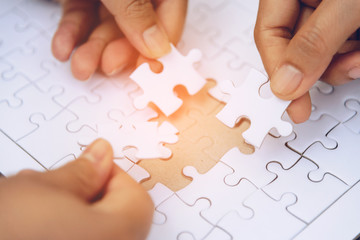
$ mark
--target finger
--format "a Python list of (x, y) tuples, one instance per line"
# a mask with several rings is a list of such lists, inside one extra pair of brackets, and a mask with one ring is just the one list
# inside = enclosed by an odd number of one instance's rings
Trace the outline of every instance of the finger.
[(128, 235), (137, 236), (139, 237), (136, 239), (144, 239), (148, 232), (151, 224), (154, 208), (151, 198), (142, 186), (136, 182), (125, 172), (118, 167), (114, 167), (112, 174), (103, 197), (100, 201), (94, 203), (94, 209), (108, 214), (114, 217), (113, 222), (120, 222), (122, 226), (118, 226), (117, 229), (121, 229), (123, 235), (125, 231)]
[(91, 200), (100, 192), (109, 176), (113, 166), (113, 152), (109, 143), (102, 139), (98, 139), (89, 146), (78, 159), (56, 170), (47, 172), (43, 176), (49, 184), (51, 184), (59, 189), (67, 191), (85, 200)]
[(114, 20), (111, 18), (101, 24), (93, 31), (88, 40), (84, 44), (77, 48), (73, 55), (71, 60), (71, 64), (72, 72), (75, 77), (80, 80), (86, 80), (90, 78), (94, 73), (97, 69), (100, 64), (101, 58), (105, 48), (109, 43), (121, 35), (121, 33), (118, 28)]
[(356, 79), (360, 78), (360, 51), (355, 51), (349, 53), (336, 56), (336, 57), (321, 78), (324, 81), (332, 85), (339, 85), (347, 83)]
[(132, 45), (143, 55), (150, 58), (158, 58), (166, 54), (171, 50), (169, 40), (164, 28), (157, 17), (151, 0), (125, 0), (121, 1), (113, 0), (101, 0), (104, 4), (114, 16), (117, 23)]
[(281, 1), (277, 0), (261, 0), (259, 6), (258, 14), (254, 32), (255, 41), (266, 70), (270, 77), (281, 56), (282, 56), (289, 42), (292, 37), (292, 33), (297, 21), (300, 11), (300, 6), (298, 0), (285, 0)]
[(152, 2), (154, 2), (156, 7), (156, 13), (170, 40), (170, 42), (176, 45), (179, 40), (180, 40), (182, 32), (184, 27), (186, 14), (187, 10), (187, 0), (156, 0)]
[(308, 20), (296, 34), (292, 39), (283, 54), (281, 60), (276, 67), (275, 73), (272, 74), (271, 85), (273, 92), (282, 98), (290, 100), (298, 98), (308, 91), (324, 72), (330, 63), (334, 55), (346, 40), (358, 27), (359, 17), (358, 12), (360, 9), (360, 4), (354, 0), (347, 1), (322, 1), (321, 3)]
[(307, 93), (297, 99), (293, 100), (290, 104), (287, 109), (287, 112), (290, 117), (294, 123), (298, 124), (299, 123), (305, 122), (310, 117), (311, 111), (311, 101), (309, 93)]
[(68, 0), (63, 3), (63, 15), (61, 19), (57, 30), (52, 40), (52, 51), (54, 55), (57, 59), (61, 61), (65, 61), (69, 59), (71, 53), (77, 44), (87, 37), (91, 28), (92, 28), (96, 21), (97, 11), (96, 13), (97, 5), (95, 0)]
[(136, 50), (127, 39), (123, 37), (115, 40), (109, 43), (104, 50), (101, 61), (101, 68), (104, 73), (109, 76), (114, 75), (131, 66), (135, 61), (139, 54)]

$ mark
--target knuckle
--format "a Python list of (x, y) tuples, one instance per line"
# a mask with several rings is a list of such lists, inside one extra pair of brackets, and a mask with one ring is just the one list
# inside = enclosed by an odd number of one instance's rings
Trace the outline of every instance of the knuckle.
[(148, 10), (153, 10), (153, 6), (151, 0), (130, 0), (125, 6), (123, 11), (126, 16), (134, 18), (141, 18), (145, 16), (143, 15), (151, 11)]
[(309, 57), (320, 57), (327, 53), (328, 52), (328, 48), (325, 40), (320, 29), (314, 27), (311, 31), (307, 31), (302, 33), (298, 33), (296, 36), (296, 41), (294, 41), (295, 45), (294, 47), (298, 49), (300, 53), (304, 54)]

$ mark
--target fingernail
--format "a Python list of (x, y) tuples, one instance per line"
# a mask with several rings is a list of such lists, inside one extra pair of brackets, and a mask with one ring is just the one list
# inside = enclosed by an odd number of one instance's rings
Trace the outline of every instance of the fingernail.
[(154, 25), (143, 32), (143, 38), (148, 49), (152, 55), (156, 58), (160, 57), (167, 53), (171, 50), (170, 46), (169, 41), (166, 35), (158, 26), (159, 25)]
[(271, 87), (273, 91), (280, 95), (287, 95), (293, 92), (298, 88), (302, 81), (303, 77), (303, 73), (302, 73), (296, 68), (290, 65), (286, 64), (285, 64), (278, 69), (272, 77), (271, 83)]
[(360, 67), (355, 67), (351, 69), (350, 69), (348, 73), (348, 75), (350, 78), (355, 80), (356, 79), (360, 78)]
[(109, 76), (113, 76), (120, 72), (124, 69), (125, 66), (123, 65), (121, 66), (116, 68), (109, 73), (106, 74)]
[(109, 146), (110, 146), (105, 140), (101, 139), (97, 139), (97, 140), (87, 147), (82, 156), (83, 157), (90, 161), (94, 163), (98, 163), (102, 161), (108, 152), (109, 150), (110, 152)]

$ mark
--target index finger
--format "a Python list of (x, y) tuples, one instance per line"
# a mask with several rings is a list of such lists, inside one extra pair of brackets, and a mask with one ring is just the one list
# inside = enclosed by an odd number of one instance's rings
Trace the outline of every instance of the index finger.
[(284, 51), (292, 38), (292, 34), (297, 22), (298, 17), (300, 13), (300, 4), (298, 0), (260, 0), (259, 9), (255, 29), (254, 31), (255, 41), (263, 62), (265, 68), (270, 77)]

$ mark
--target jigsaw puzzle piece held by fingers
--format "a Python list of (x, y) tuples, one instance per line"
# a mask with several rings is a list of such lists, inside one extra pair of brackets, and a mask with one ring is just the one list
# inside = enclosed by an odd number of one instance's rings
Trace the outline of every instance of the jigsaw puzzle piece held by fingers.
[(354, 147), (354, 143), (360, 143), (360, 135), (353, 132), (342, 124), (338, 124), (333, 130), (329, 132), (328, 137), (335, 140), (338, 144), (337, 148), (331, 150), (323, 147), (320, 143), (315, 143), (305, 151), (304, 156), (315, 162), (320, 168), (309, 173), (309, 178), (313, 181), (321, 181), (326, 173), (329, 173), (337, 177), (350, 186), (356, 183), (360, 178), (360, 163), (359, 159), (360, 153), (360, 148)]
[(158, 59), (163, 65), (163, 71), (160, 73), (154, 73), (150, 68), (149, 64), (146, 63), (139, 66), (129, 77), (136, 82), (143, 91), (143, 95), (136, 97), (134, 101), (134, 104), (137, 109), (145, 108), (149, 102), (153, 102), (166, 116), (168, 116), (175, 112), (182, 104), (182, 100), (177, 97), (174, 92), (175, 85), (184, 85), (191, 96), (200, 91), (207, 81), (198, 74), (192, 65), (201, 59), (201, 52), (195, 48), (186, 56), (181, 55), (174, 46), (171, 46), (172, 50), (169, 54)]
[(286, 208), (292, 205), (296, 202), (296, 196), (290, 193), (285, 194), (280, 197), (280, 200), (275, 200), (271, 198), (261, 190), (258, 190), (243, 202), (244, 205), (252, 209), (255, 215), (250, 219), (244, 219), (236, 212), (230, 212), (221, 219), (217, 225), (229, 232), (234, 240), (249, 239), (290, 239), (306, 226), (306, 224), (289, 213)]
[(240, 118), (245, 117), (250, 119), (251, 124), (249, 129), (243, 133), (244, 139), (249, 143), (259, 148), (261, 145), (265, 136), (272, 128), (276, 128), (279, 134), (283, 136), (287, 136), (291, 134), (292, 130), (291, 124), (282, 120), (281, 118), (290, 102), (282, 100), (273, 95), (269, 98), (262, 98), (259, 93), (261, 87), (267, 80), (266, 76), (252, 68), (245, 82), (242, 83), (239, 87), (235, 87), (231, 81), (220, 82), (223, 92), (232, 96), (226, 106), (217, 114), (217, 118), (229, 127), (233, 128)]
[(339, 197), (348, 189), (348, 186), (338, 179), (331, 175), (327, 175), (319, 182), (314, 182), (309, 180), (308, 177), (309, 172), (317, 169), (317, 166), (312, 162), (302, 157), (294, 166), (289, 169), (283, 169), (279, 163), (271, 163), (267, 166), (269, 171), (277, 174), (277, 178), (271, 183), (263, 188), (264, 191), (272, 197), (276, 199), (280, 198), (284, 193), (291, 192), (297, 196), (297, 203), (288, 207), (288, 211), (304, 221), (309, 223), (324, 211)]
[(355, 111), (355, 114), (348, 120), (343, 124), (354, 132), (358, 134), (360, 134), (360, 102), (356, 100), (351, 99), (346, 101), (345, 106), (349, 109)]

